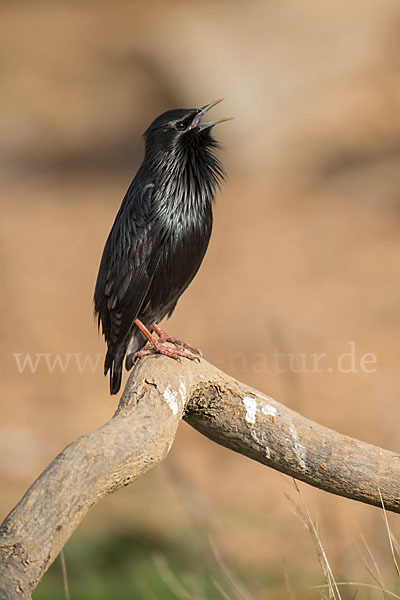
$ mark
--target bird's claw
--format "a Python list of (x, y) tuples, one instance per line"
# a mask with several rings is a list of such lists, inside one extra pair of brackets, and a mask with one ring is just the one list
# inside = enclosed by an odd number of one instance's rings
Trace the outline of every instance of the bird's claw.
[(182, 347), (190, 351), (192, 354), (197, 355), (197, 359), (198, 358), (202, 357), (202, 351), (198, 348), (190, 344), (175, 338), (171, 338), (169, 339), (163, 340), (164, 342), (168, 342), (173, 344), (178, 347)]
[(151, 342), (150, 344), (138, 352), (136, 356), (138, 358), (155, 354), (159, 354), (167, 356), (181, 362), (181, 358), (186, 358), (193, 361), (195, 360), (200, 361), (199, 357), (183, 350), (175, 349), (170, 348), (159, 342)]
[(197, 355), (202, 358), (202, 351), (198, 348), (190, 344), (175, 337), (171, 336), (162, 329), (158, 324), (154, 324), (153, 329), (157, 334), (159, 338), (162, 343), (170, 343), (178, 347), (182, 347), (188, 350), (193, 354)]

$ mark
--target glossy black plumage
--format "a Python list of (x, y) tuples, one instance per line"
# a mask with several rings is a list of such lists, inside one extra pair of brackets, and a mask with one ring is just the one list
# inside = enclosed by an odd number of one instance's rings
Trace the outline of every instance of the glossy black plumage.
[(138, 319), (149, 329), (165, 317), (171, 315), (179, 298), (199, 269), (208, 245), (212, 227), (212, 205), (216, 189), (223, 178), (223, 169), (214, 152), (218, 145), (211, 134), (211, 127), (219, 122), (200, 123), (200, 117), (217, 102), (200, 109), (182, 109), (169, 111), (156, 118), (144, 134), (145, 146), (145, 157), (124, 198), (104, 248), (94, 294), (94, 304), (108, 347), (104, 368), (105, 375), (110, 369), (110, 390), (113, 395), (120, 389), (123, 360), (127, 353), (127, 369), (132, 365), (132, 356), (146, 344), (146, 339), (133, 322)]

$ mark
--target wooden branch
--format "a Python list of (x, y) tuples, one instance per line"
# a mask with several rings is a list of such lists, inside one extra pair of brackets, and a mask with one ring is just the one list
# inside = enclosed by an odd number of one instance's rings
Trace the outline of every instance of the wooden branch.
[(28, 599), (32, 591), (89, 509), (102, 497), (130, 483), (163, 460), (171, 447), (181, 418), (212, 440), (262, 463), (323, 490), (381, 507), (380, 492), (387, 510), (400, 512), (400, 455), (342, 435), (306, 419), (267, 396), (235, 380), (204, 361), (195, 364), (185, 360), (179, 363), (162, 356), (153, 356), (140, 361), (130, 376), (116, 412), (112, 419), (98, 430), (77, 440), (62, 451), (32, 485), (18, 504), (6, 518), (0, 528), (0, 600)]

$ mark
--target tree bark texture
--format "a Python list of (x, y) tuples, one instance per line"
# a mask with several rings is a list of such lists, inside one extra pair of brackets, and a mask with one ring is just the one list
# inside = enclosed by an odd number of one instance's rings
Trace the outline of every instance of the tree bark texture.
[(82, 437), (65, 448), (41, 474), (0, 526), (0, 600), (27, 599), (86, 513), (102, 497), (132, 482), (164, 459), (172, 445), (181, 418), (213, 441), (304, 482), (329, 492), (377, 506), (382, 506), (381, 497), (387, 510), (400, 513), (400, 455), (348, 437), (308, 420), (269, 397), (233, 379), (203, 360), (199, 363), (185, 360), (178, 362), (164, 356), (151, 356), (139, 361), (129, 378), (115, 414), (110, 421), (96, 431)]

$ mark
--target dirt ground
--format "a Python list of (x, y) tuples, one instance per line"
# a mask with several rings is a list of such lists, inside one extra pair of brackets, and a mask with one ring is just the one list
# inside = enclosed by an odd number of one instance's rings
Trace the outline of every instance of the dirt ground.
[[(219, 116), (234, 116), (234, 121), (219, 126), (228, 178), (216, 205), (212, 242), (200, 272), (180, 301), (167, 330), (202, 348), (208, 361), (323, 425), (399, 452), (400, 343), (400, 6), (396, 2), (205, 3), (199, 12), (194, 3), (2, 3), (0, 33), (3, 46), (0, 143), (1, 172), (0, 264), (2, 273), (1, 308), (0, 512), (4, 516), (44, 467), (71, 440), (98, 427), (114, 414), (116, 399), (108, 396), (108, 383), (101, 373), (105, 347), (92, 318), (92, 294), (104, 242), (124, 193), (143, 156), (140, 135), (155, 115), (171, 107), (203, 104), (222, 95), (227, 101), (214, 110)], [(286, 557), (289, 572), (319, 570), (310, 536), (292, 513), (286, 493), (297, 498), (289, 479), (229, 451), (221, 449), (183, 423), (167, 462), (130, 487), (102, 501), (87, 518), (81, 530), (111, 528), (122, 523), (184, 536), (196, 512), (204, 531), (212, 531), (232, 564), (274, 572), (282, 571), (282, 557)], [(343, 578), (369, 580), (355, 543), (364, 534), (390, 584), (395, 576), (381, 511), (301, 486), (335, 572)], [(36, 372), (20, 367), (28, 354), (35, 360), (40, 353), (63, 361), (72, 356), (64, 372), (57, 364), (51, 373), (44, 355), (39, 361)], [(318, 373), (313, 372), (312, 354), (326, 353)], [(390, 518), (394, 534), (400, 534), (396, 516)], [(94, 368), (77, 362), (89, 356)], [(283, 355), (277, 369), (274, 351)]]

